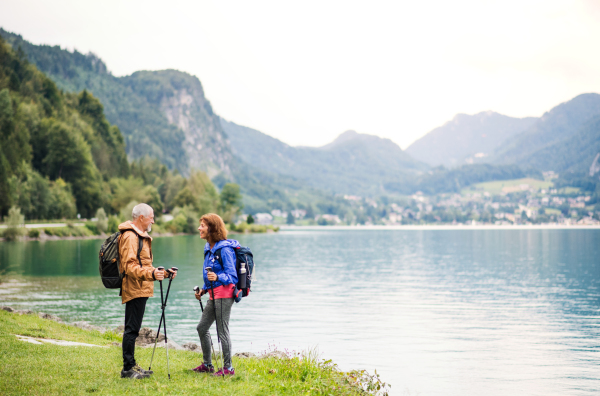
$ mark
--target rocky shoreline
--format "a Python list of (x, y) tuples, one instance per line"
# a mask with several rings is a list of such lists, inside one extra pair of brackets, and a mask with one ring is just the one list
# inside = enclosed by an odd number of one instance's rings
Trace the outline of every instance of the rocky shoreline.
[[(97, 331), (101, 333), (112, 332), (122, 335), (124, 330), (124, 326), (119, 326), (114, 329), (105, 328), (100, 326), (93, 325), (85, 321), (79, 321), (68, 323), (55, 315), (42, 312), (37, 312), (30, 310), (18, 310), (8, 306), (0, 306), (1, 310), (20, 315), (36, 315), (43, 319), (54, 321), (63, 324), (76, 327), (88, 331)], [(149, 348), (154, 347), (156, 336), (156, 331), (146, 327), (140, 329), (139, 335), (136, 341), (136, 346), (144, 348)], [(243, 358), (290, 358), (287, 354), (281, 351), (270, 351), (260, 355), (255, 354), (251, 352), (239, 352), (233, 355), (236, 357)], [(190, 342), (181, 345), (169, 338), (168, 343), (169, 349), (181, 350), (185, 350), (198, 353), (202, 353), (200, 345)], [(157, 347), (165, 348), (164, 342), (165, 338), (161, 333), (158, 338)], [(112, 345), (120, 347), (121, 343), (113, 342)]]

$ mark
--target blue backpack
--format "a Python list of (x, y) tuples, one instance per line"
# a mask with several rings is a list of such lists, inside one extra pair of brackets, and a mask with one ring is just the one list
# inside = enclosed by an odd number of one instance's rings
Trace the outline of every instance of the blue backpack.
[[(249, 247), (240, 246), (234, 249), (236, 256), (236, 269), (238, 280), (234, 292), (234, 298), (236, 303), (241, 301), (242, 298), (248, 296), (251, 290), (252, 275), (254, 269), (253, 254)], [(222, 260), (221, 249), (217, 249), (213, 254), (221, 266), (224, 269)], [(243, 275), (241, 272), (242, 264), (244, 264), (247, 272)], [(245, 283), (243, 278), (245, 275)], [(241, 287), (245, 284), (245, 287)], [(207, 251), (205, 255), (209, 252)]]

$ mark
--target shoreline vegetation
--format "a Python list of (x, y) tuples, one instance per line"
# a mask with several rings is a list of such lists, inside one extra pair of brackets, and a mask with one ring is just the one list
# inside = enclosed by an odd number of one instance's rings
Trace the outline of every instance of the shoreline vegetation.
[[(165, 352), (158, 349), (154, 358), (153, 369), (155, 373), (150, 379), (141, 380), (120, 379), (122, 335), (118, 329), (110, 330), (80, 322), (68, 325), (54, 315), (29, 311), (17, 311), (10, 307), (2, 306), (0, 310), (0, 355), (11, 364), (0, 367), (0, 394), (27, 395), (36, 389), (43, 389), (45, 394), (83, 394), (88, 393), (118, 395), (136, 393), (164, 394), (200, 392), (207, 395), (235, 394), (244, 395), (267, 394), (290, 395), (304, 394), (319, 395), (388, 395), (390, 385), (383, 382), (376, 372), (372, 375), (364, 370), (342, 371), (330, 360), (321, 360), (315, 350), (301, 353), (273, 350), (266, 351), (258, 356), (252, 353), (238, 353), (232, 358), (236, 369), (236, 375), (225, 379), (196, 373), (190, 370), (201, 362), (200, 348), (192, 343), (169, 351), (171, 380), (167, 376)], [(154, 334), (141, 332), (142, 343), (136, 352), (140, 364), (148, 364), (152, 350)]]
[[(502, 224), (498, 225), (490, 224), (449, 224), (443, 225), (431, 224), (409, 225), (328, 225), (324, 226), (316, 225), (283, 225), (279, 226), (248, 224), (243, 224), (232, 227), (228, 226), (229, 235), (256, 233), (272, 233), (282, 231), (320, 231), (343, 230), (403, 230), (407, 231), (442, 230), (568, 230), (585, 230), (600, 229), (600, 225), (560, 224), (540, 224), (512, 225)], [(17, 240), (22, 241), (74, 240), (97, 239), (106, 239), (110, 234), (103, 233), (95, 234), (84, 225), (73, 224), (61, 227), (24, 228), (24, 233), (16, 238), (3, 238), (3, 229), (0, 229), (0, 242)], [(153, 230), (150, 235), (154, 238), (194, 235), (194, 233), (176, 232), (157, 232)]]
[[(54, 221), (42, 221), (23, 224), (21, 219), (17, 219), (16, 225), (9, 222), (0, 225), (0, 241), (10, 241), (19, 240), (23, 241), (40, 240), (83, 239), (104, 239), (116, 231), (121, 219), (111, 216), (108, 220), (104, 220), (87, 221), (75, 220), (58, 222)], [(184, 235), (197, 235), (192, 217), (176, 217), (167, 222), (159, 221), (152, 225), (152, 230), (150, 234), (153, 237), (166, 237)], [(227, 229), (230, 234), (265, 233), (279, 232), (280, 227), (271, 225), (248, 224), (243, 222), (236, 224), (226, 224)]]

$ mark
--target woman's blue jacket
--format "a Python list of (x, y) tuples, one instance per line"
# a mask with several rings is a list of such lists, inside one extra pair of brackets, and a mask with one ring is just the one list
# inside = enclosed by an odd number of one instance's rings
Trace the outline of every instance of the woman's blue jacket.
[[(236, 266), (236, 257), (234, 249), (240, 246), (239, 241), (227, 239), (217, 242), (211, 250), (208, 242), (207, 242), (204, 249), (205, 256), (204, 260), (203, 271), (204, 284), (203, 289), (207, 290), (211, 288), (211, 282), (208, 280), (206, 268), (210, 266), (217, 276), (218, 280), (213, 282), (213, 287), (231, 284), (236, 284), (238, 280)], [(219, 260), (215, 253), (218, 249), (223, 260)]]

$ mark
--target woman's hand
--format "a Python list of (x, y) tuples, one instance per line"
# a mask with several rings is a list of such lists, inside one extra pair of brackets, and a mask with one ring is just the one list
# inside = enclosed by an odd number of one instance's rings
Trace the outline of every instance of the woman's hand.
[(199, 291), (195, 293), (195, 296), (197, 300), (200, 300), (203, 295), (206, 294), (207, 291), (203, 289), (200, 289)]
[(213, 272), (208, 272), (207, 275), (208, 280), (212, 282), (217, 281), (218, 279), (217, 275)]

